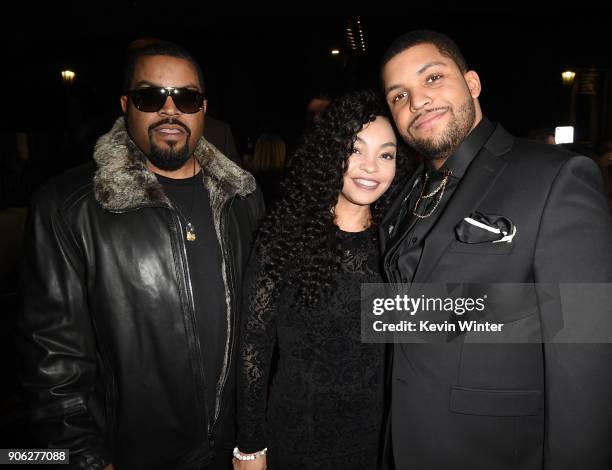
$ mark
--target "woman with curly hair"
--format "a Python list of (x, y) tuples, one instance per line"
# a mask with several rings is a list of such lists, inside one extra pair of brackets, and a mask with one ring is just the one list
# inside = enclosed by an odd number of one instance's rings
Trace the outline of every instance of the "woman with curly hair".
[(268, 469), (375, 469), (378, 461), (384, 406), (384, 344), (362, 344), (360, 330), (360, 283), (380, 282), (377, 228), (385, 208), (405, 166), (386, 108), (373, 91), (352, 92), (332, 103), (306, 136), (289, 163), (280, 201), (262, 223), (246, 278), (247, 293), (238, 365), (238, 446), (235, 450), (234, 468), (241, 470)]

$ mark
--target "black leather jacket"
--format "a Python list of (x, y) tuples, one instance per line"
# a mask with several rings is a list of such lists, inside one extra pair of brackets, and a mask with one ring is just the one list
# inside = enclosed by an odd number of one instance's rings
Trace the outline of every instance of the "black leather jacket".
[[(200, 468), (211, 456), (210, 449), (216, 439), (231, 442), (233, 429), (216, 429), (216, 423), (233, 421), (235, 394), (234, 367), (237, 315), (242, 275), (250, 252), (252, 235), (263, 213), (262, 199), (252, 176), (231, 162), (202, 138), (195, 153), (203, 169), (203, 182), (209, 190), (215, 229), (221, 245), (223, 258), (222, 275), (226, 290), (228, 331), (222, 376), (217, 384), (205, 384), (191, 289), (207, 287), (191, 285), (181, 221), (152, 173), (144, 165), (142, 156), (128, 137), (121, 117), (111, 132), (98, 140), (93, 163), (74, 169), (50, 183), (35, 198), (29, 223), (21, 280), (23, 309), (19, 319), (23, 364), (23, 386), (32, 397), (31, 415), (34, 433), (45, 447), (70, 448), (73, 468), (97, 469), (113, 462), (116, 470), (142, 468)], [(217, 386), (217, 399), (208, 417), (204, 388)]]

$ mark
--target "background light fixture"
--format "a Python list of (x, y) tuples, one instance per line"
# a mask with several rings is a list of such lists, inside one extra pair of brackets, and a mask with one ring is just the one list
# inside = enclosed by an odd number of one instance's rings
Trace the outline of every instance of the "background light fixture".
[(77, 74), (73, 71), (68, 69), (61, 71), (62, 81), (66, 84), (68, 85), (73, 83)]

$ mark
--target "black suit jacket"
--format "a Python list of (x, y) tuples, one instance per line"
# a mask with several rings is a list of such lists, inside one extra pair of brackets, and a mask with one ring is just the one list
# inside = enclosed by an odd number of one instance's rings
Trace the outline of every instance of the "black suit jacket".
[[(395, 464), (398, 469), (487, 469), (612, 469), (612, 344), (561, 344), (548, 342), (525, 344), (480, 344), (469, 342), (469, 332), (447, 342), (432, 344), (394, 344), (390, 430)], [(473, 161), (425, 241), (422, 256), (414, 277), (414, 283), (456, 282), (463, 283), (608, 283), (612, 281), (612, 225), (598, 168), (590, 159), (545, 144), (513, 138), (499, 125)], [(466, 244), (456, 239), (455, 226), (474, 211), (507, 216), (518, 228), (513, 243)], [(536, 313), (521, 322), (542, 336), (556, 329), (558, 320), (554, 306), (536, 302)], [(402, 234), (389, 239), (389, 226), (395, 224), (402, 200), (412, 184), (411, 180), (380, 225), (383, 254)], [(602, 328), (612, 337), (612, 311), (598, 317)], [(586, 310), (574, 321), (587, 325), (594, 317)], [(387, 276), (392, 268), (385, 262)], [(531, 294), (537, 299), (536, 287)]]

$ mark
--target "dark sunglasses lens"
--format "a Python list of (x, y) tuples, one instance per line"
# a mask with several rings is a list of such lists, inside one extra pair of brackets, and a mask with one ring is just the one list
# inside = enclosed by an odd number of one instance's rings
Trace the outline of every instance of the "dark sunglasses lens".
[[(153, 87), (149, 87), (133, 91), (130, 95), (136, 108), (143, 112), (158, 112), (164, 105), (168, 95), (168, 90), (163, 88)], [(172, 89), (169, 93), (173, 100), (175, 105), (181, 112), (190, 114), (198, 112), (203, 107), (204, 95), (196, 90), (182, 88)]]
[(190, 114), (198, 112), (202, 108), (204, 97), (201, 93), (196, 90), (186, 89), (176, 89), (171, 95), (176, 106), (181, 112)]
[(137, 109), (143, 112), (156, 112), (163, 107), (166, 100), (167, 95), (163, 89), (151, 87), (152, 88), (143, 88), (132, 92), (131, 96), (134, 104)]

